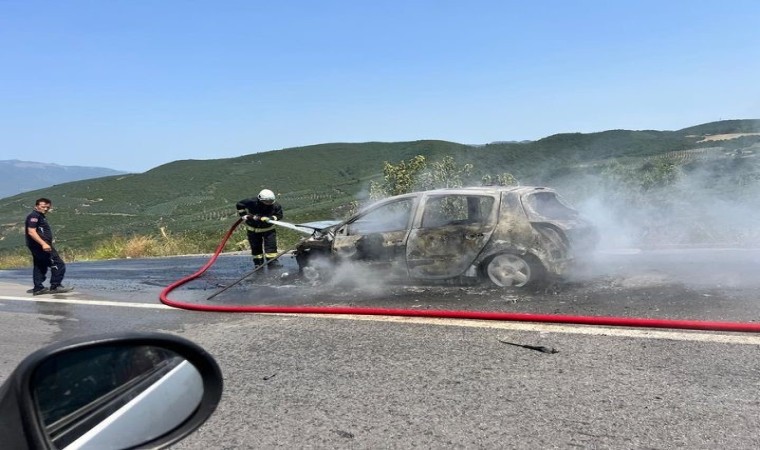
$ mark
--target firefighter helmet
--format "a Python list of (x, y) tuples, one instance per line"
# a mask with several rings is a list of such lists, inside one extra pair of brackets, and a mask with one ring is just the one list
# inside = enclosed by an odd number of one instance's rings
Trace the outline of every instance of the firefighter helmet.
[(275, 195), (271, 190), (267, 189), (262, 189), (259, 194), (257, 198), (262, 201), (272, 201), (272, 203), (275, 199)]

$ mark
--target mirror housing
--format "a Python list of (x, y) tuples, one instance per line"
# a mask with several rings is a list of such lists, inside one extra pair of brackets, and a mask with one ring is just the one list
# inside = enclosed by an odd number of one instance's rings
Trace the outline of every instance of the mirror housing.
[[(187, 418), (171, 425), (154, 436), (136, 436), (134, 444), (130, 443), (130, 447), (164, 448), (179, 441), (194, 431), (210, 417), (220, 401), (223, 388), (222, 373), (214, 358), (202, 348), (189, 340), (172, 335), (159, 333), (134, 333), (128, 332), (80, 338), (53, 344), (36, 351), (22, 361), (0, 388), (0, 439), (7, 448), (22, 449), (51, 449), (56, 448), (50, 437), (42, 418), (41, 408), (36, 398), (39, 393), (35, 381), (39, 381), (39, 371), (44, 366), (49, 371), (54, 362), (70, 359), (72, 355), (90, 358), (92, 354), (107, 354), (116, 350), (149, 348), (155, 351), (168, 353), (190, 364), (195, 371), (190, 370), (191, 376), (202, 389), (194, 403), (184, 407)], [(170, 375), (153, 374), (153, 379), (164, 379)], [(143, 382), (151, 386), (159, 384), (148, 379)], [(83, 366), (95, 375), (93, 367)], [(178, 408), (170, 404), (167, 408)], [(183, 363), (178, 365), (190, 367)]]

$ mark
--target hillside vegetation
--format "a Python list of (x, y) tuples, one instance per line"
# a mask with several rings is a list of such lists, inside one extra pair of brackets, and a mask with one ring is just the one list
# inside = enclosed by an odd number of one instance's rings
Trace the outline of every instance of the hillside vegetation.
[(421, 155), (431, 162), (449, 155), (459, 164), (473, 164), (473, 184), (478, 184), (485, 174), (493, 177), (509, 172), (522, 184), (550, 185), (562, 189), (573, 202), (581, 202), (597, 188), (592, 177), (606, 174), (606, 180), (617, 178), (626, 183), (624, 173), (675, 166), (687, 172), (705, 172), (709, 167), (715, 190), (734, 191), (737, 187), (734, 177), (741, 175), (745, 187), (756, 182), (760, 169), (755, 154), (760, 148), (760, 136), (750, 135), (722, 141), (703, 141), (709, 135), (758, 132), (760, 120), (732, 120), (705, 124), (676, 131), (643, 131), (615, 130), (586, 134), (577, 133), (559, 134), (530, 142), (507, 142), (474, 146), (442, 141), (333, 143), (258, 153), (228, 159), (175, 161), (140, 174), (121, 175), (60, 184), (47, 189), (28, 192), (0, 200), (0, 250), (11, 250), (23, 246), (23, 221), (38, 196), (53, 199), (54, 209), (50, 219), (55, 228), (58, 246), (86, 249), (115, 236), (174, 234), (191, 233), (197, 239), (216, 243), (236, 218), (235, 203), (242, 198), (253, 196), (262, 188), (272, 189), (285, 209), (285, 220), (293, 222), (334, 218), (341, 207), (353, 201), (367, 199), (370, 182), (381, 178), (384, 162), (397, 162)]

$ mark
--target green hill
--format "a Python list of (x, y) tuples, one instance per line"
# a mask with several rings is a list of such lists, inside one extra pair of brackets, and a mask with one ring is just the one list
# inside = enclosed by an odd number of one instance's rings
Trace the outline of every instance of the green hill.
[(422, 154), (432, 161), (451, 154), (458, 163), (473, 163), (476, 173), (472, 183), (478, 183), (483, 174), (513, 173), (522, 184), (564, 185), (570, 177), (591, 173), (611, 161), (631, 165), (666, 155), (682, 157), (688, 161), (725, 156), (729, 150), (745, 149), (753, 155), (760, 142), (760, 136), (750, 135), (723, 141), (706, 141), (705, 137), (716, 134), (749, 133), (760, 130), (760, 120), (732, 120), (705, 124), (676, 131), (643, 131), (615, 130), (586, 134), (577, 133), (559, 134), (530, 142), (507, 142), (476, 146), (440, 141), (341, 143), (324, 144), (252, 154), (229, 159), (176, 161), (140, 174), (121, 175), (61, 184), (42, 190), (28, 192), (0, 200), (0, 250), (23, 246), (23, 221), (37, 197), (51, 197), (55, 209), (50, 219), (55, 227), (59, 245), (85, 248), (100, 240), (114, 235), (155, 234), (162, 228), (171, 232), (195, 231), (222, 234), (235, 218), (234, 203), (243, 198), (253, 196), (262, 188), (273, 189), (285, 208), (286, 220), (296, 222), (332, 217), (335, 209), (365, 195), (370, 181), (381, 176), (384, 161), (395, 163)]

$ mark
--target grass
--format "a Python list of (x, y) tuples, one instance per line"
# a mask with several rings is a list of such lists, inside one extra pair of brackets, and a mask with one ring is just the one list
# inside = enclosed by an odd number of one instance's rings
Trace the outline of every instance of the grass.
[[(91, 249), (76, 249), (66, 246), (57, 248), (65, 262), (117, 259), (141, 258), (213, 253), (221, 243), (224, 234), (194, 232), (172, 233), (162, 227), (157, 235), (134, 235), (130, 236), (114, 235), (97, 243)], [(24, 247), (18, 247), (14, 249), (0, 252), (0, 270), (13, 269), (31, 267), (32, 261), (29, 251)], [(233, 233), (222, 251), (248, 251), (249, 247), (245, 230), (239, 226)], [(278, 230), (278, 242), (280, 250), (286, 250), (294, 246), (302, 235), (289, 230)]]
[[(157, 257), (187, 254), (200, 254), (213, 252), (220, 243), (221, 237), (214, 243), (211, 236), (201, 236), (196, 233), (182, 233), (184, 234), (172, 235), (168, 234), (155, 236), (137, 235), (131, 237), (116, 235), (99, 242), (91, 249), (83, 250), (64, 247), (58, 249), (63, 259), (67, 262), (96, 260)], [(18, 248), (13, 250), (0, 253), (0, 269), (11, 269), (27, 267), (31, 267), (32, 263), (30, 252), (25, 248)], [(230, 242), (224, 249), (229, 251)], [(233, 244), (232, 249), (237, 250)]]
[(30, 252), (25, 248), (17, 248), (10, 251), (5, 251), (0, 254), (0, 269), (12, 269), (24, 267), (31, 267), (32, 263)]

